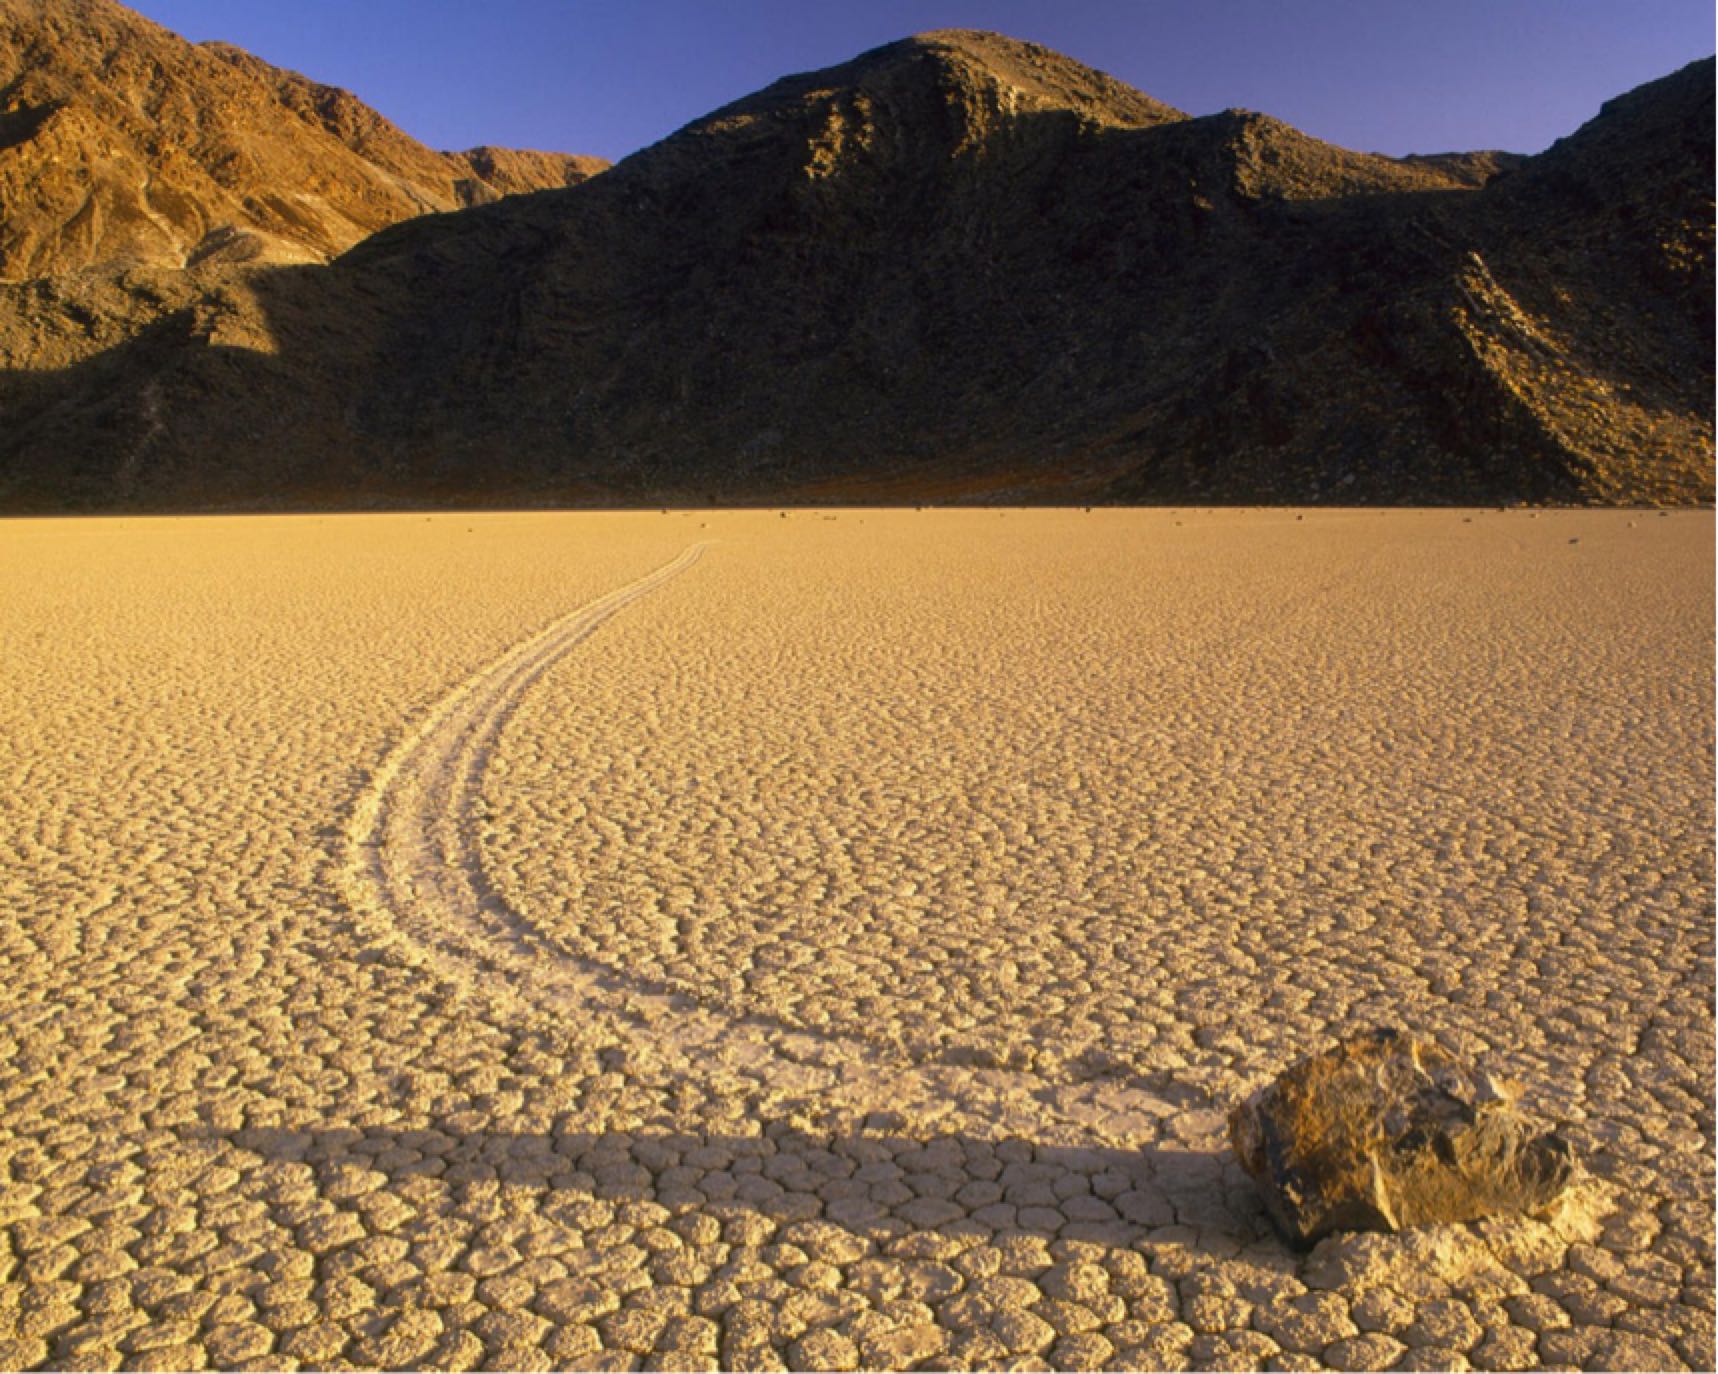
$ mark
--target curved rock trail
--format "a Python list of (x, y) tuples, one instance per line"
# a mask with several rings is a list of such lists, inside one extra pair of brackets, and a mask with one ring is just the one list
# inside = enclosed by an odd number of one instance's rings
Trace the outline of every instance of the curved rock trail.
[(539, 1003), (595, 996), (600, 992), (594, 973), (548, 957), (527, 922), (493, 889), (483, 869), (478, 833), (483, 807), (480, 787), (496, 744), (521, 697), (546, 670), (618, 612), (693, 566), (706, 548), (700, 542), (646, 576), (574, 610), (505, 652), (439, 699), (378, 765), (344, 825), (341, 885), (352, 904), (420, 954), (429, 965), (488, 996)]
[(1048, 1118), (1085, 1132), (1105, 1121), (1142, 1112), (1160, 1116), (1169, 1105), (1153, 1094), (1107, 1082), (1096, 1105), (1091, 1084), (1054, 1086), (1027, 1070), (918, 1063), (881, 1045), (802, 1030), (763, 1016), (734, 1016), (677, 990), (574, 955), (546, 936), (510, 904), (485, 873), (479, 836), (485, 813), (482, 783), (497, 744), (519, 702), (541, 676), (620, 611), (695, 566), (708, 545), (699, 542), (654, 571), (567, 614), (505, 652), (438, 700), (377, 766), (343, 826), (339, 883), (348, 902), (412, 963), (427, 967), (508, 1013), (615, 1017), (673, 1072), (727, 1080), (737, 1075), (776, 1094), (816, 1093), (820, 1105), (943, 1116), (956, 1106), (981, 1111), (998, 1126), (1042, 1128)]

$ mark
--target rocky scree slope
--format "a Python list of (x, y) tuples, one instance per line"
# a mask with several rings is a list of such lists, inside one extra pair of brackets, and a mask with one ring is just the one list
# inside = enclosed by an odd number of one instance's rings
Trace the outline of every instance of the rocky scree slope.
[(92, 267), (182, 267), (210, 261), (323, 262), (387, 225), (424, 213), (493, 200), (509, 192), (573, 184), (605, 166), (600, 160), (490, 149), (443, 155), (420, 145), (348, 93), (276, 68), (226, 45), (193, 45), (109, 0), (0, 0), (0, 281), (41, 278)]
[(253, 271), (193, 300), (162, 298), (149, 326), (96, 346), (123, 282), (13, 300), (0, 399), (14, 421), (0, 441), (0, 503), (26, 507), (787, 500), (1688, 501), (1711, 499), (1712, 62), (1699, 63), (1610, 103), (1584, 128), (1535, 159), (1486, 152), (1397, 159), (1342, 151), (1252, 111), (1191, 118), (1055, 53), (995, 35), (951, 31), (906, 40), (736, 101), (583, 185), (394, 225), (327, 266)]

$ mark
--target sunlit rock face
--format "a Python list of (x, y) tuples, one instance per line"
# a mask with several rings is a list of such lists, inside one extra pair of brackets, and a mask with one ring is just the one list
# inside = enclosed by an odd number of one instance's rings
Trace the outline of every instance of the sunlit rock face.
[(422, 214), (498, 199), (504, 194), (572, 185), (606, 166), (600, 159), (485, 148), (446, 154), (420, 144), (350, 93), (277, 67), (226, 44), (192, 44), (110, 0), (0, 0), (0, 281), (36, 278), (91, 268), (186, 267), (207, 259), (284, 264), (322, 262), (390, 224)]
[(1576, 1160), (1569, 1142), (1554, 1132), (1543, 1132), (1515, 1108), (1511, 1090), (1480, 1069), (1415, 1036), (1386, 1028), (1349, 1036), (1325, 1053), (1303, 1059), (1237, 1107), (1230, 1117), (1231, 1140), (1242, 1165), (1259, 1183), (1270, 1212), (1289, 1240), (1305, 1245), (1339, 1229), (1392, 1231), (1416, 1225), (1473, 1221), (1500, 1212), (1539, 1214), (1555, 1203), (1577, 1174)]

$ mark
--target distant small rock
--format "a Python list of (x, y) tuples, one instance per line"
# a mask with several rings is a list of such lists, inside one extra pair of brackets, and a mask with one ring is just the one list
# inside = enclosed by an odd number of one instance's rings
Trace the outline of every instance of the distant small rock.
[(1392, 1231), (1424, 1224), (1466, 1222), (1499, 1212), (1542, 1213), (1554, 1205), (1579, 1172), (1572, 1146), (1556, 1132), (1541, 1132), (1515, 1109), (1510, 1092), (1483, 1071), (1452, 1056), (1431, 1042), (1395, 1030), (1377, 1030), (1350, 1036), (1325, 1053), (1298, 1062), (1235, 1108), (1229, 1118), (1230, 1140), (1243, 1167), (1257, 1180), (1273, 1218), (1290, 1241), (1304, 1246), (1338, 1230)]

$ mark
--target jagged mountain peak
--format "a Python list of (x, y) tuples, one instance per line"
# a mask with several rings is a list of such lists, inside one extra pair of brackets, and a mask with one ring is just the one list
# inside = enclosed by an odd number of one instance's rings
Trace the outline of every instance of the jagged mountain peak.
[(706, 128), (790, 111), (819, 101), (864, 101), (881, 97), (901, 101), (914, 95), (933, 96), (949, 106), (972, 105), (1007, 114), (1063, 112), (1101, 126), (1143, 126), (1187, 118), (1185, 114), (1104, 73), (1044, 47), (987, 31), (951, 29), (922, 33), (879, 46), (835, 66), (787, 76), (695, 122), (690, 128)]
[(1044, 110), (1066, 109), (1100, 124), (1142, 126), (1187, 118), (1182, 112), (1101, 71), (1041, 45), (982, 30), (950, 29), (921, 33), (861, 55), (850, 66), (863, 70), (922, 55), (968, 73), (984, 76), (1012, 91), (1017, 107)]

